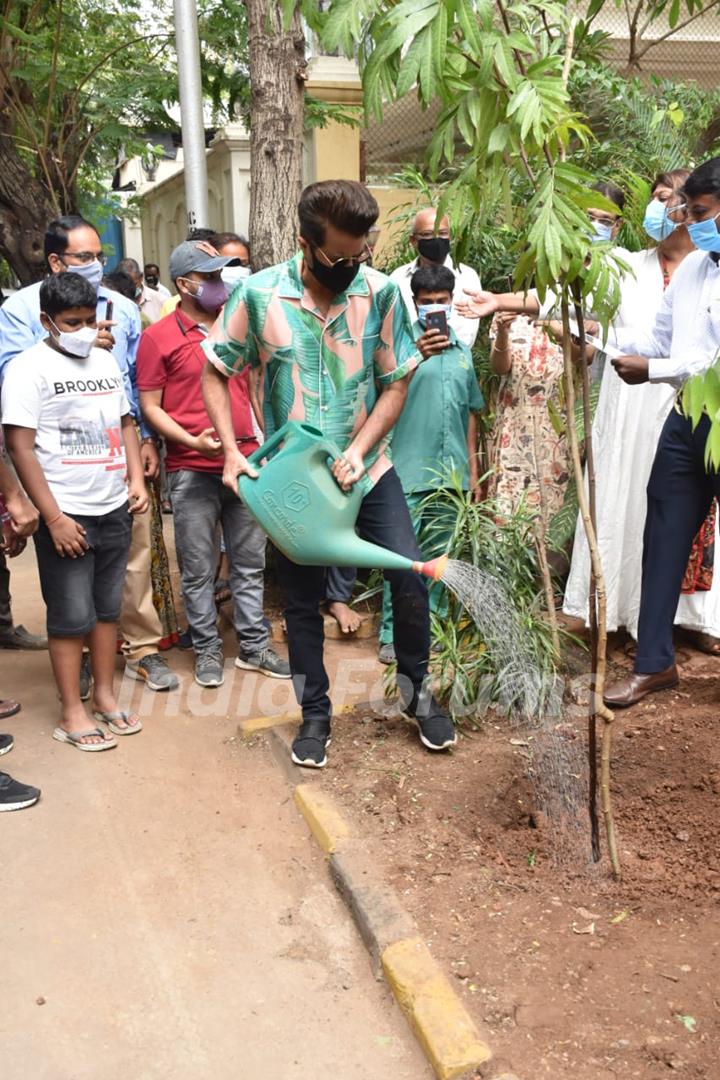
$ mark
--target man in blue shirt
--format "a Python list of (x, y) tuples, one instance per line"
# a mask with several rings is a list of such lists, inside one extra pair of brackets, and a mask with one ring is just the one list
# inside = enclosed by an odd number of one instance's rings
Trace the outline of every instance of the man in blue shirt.
[[(141, 330), (139, 310), (134, 302), (101, 284), (105, 259), (97, 229), (79, 215), (68, 215), (49, 223), (45, 235), (44, 246), (49, 272), (55, 274), (70, 270), (87, 279), (97, 290), (99, 315), (97, 346), (111, 350), (117, 362), (134, 419), (140, 425), (142, 440), (141, 453), (146, 480), (150, 483), (159, 473), (159, 460), (154, 435), (143, 423), (140, 411), (135, 369), (137, 349)], [(157, 650), (163, 633), (160, 621), (152, 603), (151, 554), (151, 514), (135, 516), (121, 623), (126, 638), (123, 649), (127, 664), (127, 674), (146, 683), (152, 690), (175, 689), (179, 682)], [(0, 307), (0, 381), (10, 360), (47, 336), (40, 322), (40, 281), (18, 291)], [(83, 698), (89, 695), (89, 670), (84, 665), (82, 680)], [(5, 598), (9, 609), (9, 594), (4, 598), (0, 565), (0, 623)]]
[[(392, 431), (391, 444), (392, 461), (401, 483), (421, 548), (427, 558), (445, 551), (453, 531), (454, 514), (441, 499), (441, 488), (451, 486), (475, 493), (478, 482), (478, 438), (477, 415), (484, 403), (473, 365), (470, 349), (458, 339), (450, 324), (455, 276), (446, 266), (429, 265), (416, 270), (409, 281), (418, 318), (412, 329), (423, 361), (412, 376), (405, 406)], [(393, 618), (389, 592), (385, 584), (379, 658), (382, 663), (391, 663), (395, 658), (393, 639)], [(430, 586), (430, 611), (441, 619), (447, 615), (447, 595), (441, 582)], [(436, 314), (444, 329), (432, 328), (432, 312)], [(427, 501), (434, 491), (437, 497)]]

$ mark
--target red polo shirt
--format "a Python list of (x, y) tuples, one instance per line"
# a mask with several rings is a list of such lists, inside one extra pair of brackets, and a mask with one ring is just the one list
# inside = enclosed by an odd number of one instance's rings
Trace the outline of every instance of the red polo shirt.
[[(190, 434), (196, 435), (213, 426), (205, 408), (201, 387), (201, 375), (206, 359), (200, 346), (206, 335), (205, 331), (181, 310), (177, 309), (142, 332), (136, 362), (138, 390), (143, 391), (162, 390), (162, 408)], [(248, 455), (258, 447), (252, 425), (248, 369), (243, 376), (228, 381), (234, 430), (242, 453)], [(182, 469), (222, 473), (223, 457), (211, 459), (179, 443), (167, 440), (166, 468), (170, 472)]]

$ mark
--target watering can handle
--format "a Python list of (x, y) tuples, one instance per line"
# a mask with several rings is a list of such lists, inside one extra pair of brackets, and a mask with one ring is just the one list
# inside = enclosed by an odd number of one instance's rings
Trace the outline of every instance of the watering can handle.
[[(338, 484), (338, 488), (344, 495), (349, 496), (354, 490), (359, 489), (361, 490), (363, 497), (369, 493), (373, 486), (367, 474), (365, 472), (360, 479), (350, 489), (346, 491)], [(333, 453), (327, 453), (326, 463), (330, 470), (332, 465), (339, 455), (337, 451), (337, 447), (333, 447)]]
[(266, 456), (277, 448), (287, 437), (288, 433), (285, 426), (277, 431), (271, 436), (256, 450), (248, 456), (246, 460), (253, 466), (259, 465)]

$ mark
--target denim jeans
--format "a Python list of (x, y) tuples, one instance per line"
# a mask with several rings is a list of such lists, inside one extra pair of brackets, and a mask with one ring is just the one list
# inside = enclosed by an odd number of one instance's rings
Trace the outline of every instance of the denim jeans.
[(197, 654), (220, 647), (214, 589), (219, 553), (219, 531), (222, 526), (230, 567), (230, 586), (234, 608), (234, 623), (240, 648), (246, 653), (256, 653), (267, 648), (268, 632), (263, 620), (264, 567), (266, 538), (263, 531), (238, 497), (223, 485), (221, 474), (179, 469), (167, 475), (173, 508), (176, 545), (181, 572), (183, 596), (194, 648)]
[[(285, 593), (289, 659), (297, 699), (302, 708), (303, 720), (328, 720), (331, 716), (328, 679), (323, 660), (323, 618), (318, 608), (325, 595), (326, 571), (324, 567), (299, 566), (278, 552), (277, 559), (278, 578)], [(429, 650), (429, 618), (427, 586), (423, 577), (411, 571), (387, 570), (385, 576), (390, 585), (395, 628), (395, 646), (398, 672), (419, 692), (427, 674)], [(356, 526), (360, 538), (417, 560), (420, 554), (403, 491), (396, 473), (391, 468), (378, 482), (362, 502)]]
[(92, 630), (97, 622), (118, 622), (132, 533), (132, 519), (126, 502), (107, 514), (94, 516), (70, 514), (71, 518), (85, 528), (85, 539), (89, 546), (84, 555), (73, 558), (60, 556), (57, 552), (49, 530), (42, 520), (34, 537), (41, 588), (47, 611), (47, 634), (53, 637), (83, 637)]
[[(445, 553), (455, 524), (455, 514), (450, 504), (442, 502), (442, 491), (436, 491), (434, 504), (430, 507), (422, 505), (431, 492), (426, 491), (405, 494), (405, 496), (417, 539), (422, 548), (424, 559), (429, 560)], [(379, 634), (379, 641), (381, 645), (392, 643), (394, 637), (393, 614), (390, 589), (386, 580), (383, 591), (382, 618)], [(442, 620), (448, 614), (448, 595), (445, 585), (441, 582), (432, 582), (429, 586), (429, 602), (430, 612)]]

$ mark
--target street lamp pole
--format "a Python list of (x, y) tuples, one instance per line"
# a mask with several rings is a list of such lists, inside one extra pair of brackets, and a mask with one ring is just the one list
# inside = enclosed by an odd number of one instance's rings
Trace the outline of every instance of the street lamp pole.
[(208, 227), (208, 190), (203, 107), (197, 15), (195, 0), (174, 0), (174, 15), (182, 131), (184, 173), (188, 228)]

